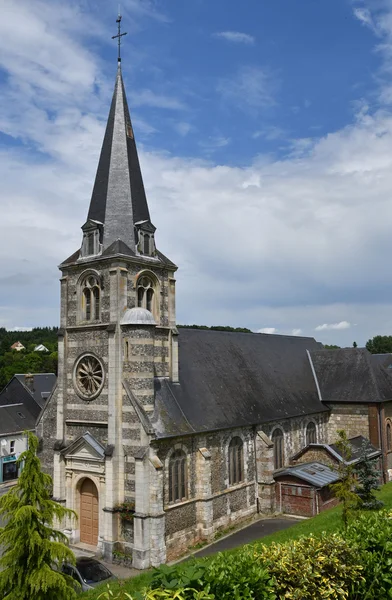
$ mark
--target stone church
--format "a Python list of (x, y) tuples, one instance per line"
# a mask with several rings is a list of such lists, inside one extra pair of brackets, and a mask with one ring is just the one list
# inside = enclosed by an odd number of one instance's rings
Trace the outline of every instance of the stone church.
[[(82, 246), (61, 264), (61, 311), (58, 382), (39, 419), (38, 433), (42, 439), (40, 457), (45, 469), (54, 476), (53, 498), (77, 512), (79, 519), (62, 524), (72, 543), (88, 544), (110, 560), (114, 551), (131, 554), (134, 567), (142, 569), (174, 558), (198, 541), (212, 539), (216, 531), (260, 512), (267, 513), (276, 511), (274, 472), (289, 464), (292, 456), (310, 443), (332, 443), (336, 438), (336, 429), (345, 428), (349, 436), (363, 435), (382, 451), (384, 475), (392, 465), (392, 355), (372, 356), (364, 349), (325, 350), (314, 338), (223, 332), (176, 328), (175, 299), (175, 273), (178, 267), (158, 249), (155, 227), (151, 221), (119, 62), (110, 110), (86, 222), (82, 226)], [(132, 520), (123, 520), (124, 502), (133, 511)]]

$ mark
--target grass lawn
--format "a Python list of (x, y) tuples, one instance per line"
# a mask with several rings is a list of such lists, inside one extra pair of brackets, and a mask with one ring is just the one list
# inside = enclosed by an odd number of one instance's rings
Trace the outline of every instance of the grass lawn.
[[(310, 519), (301, 521), (288, 529), (267, 536), (253, 543), (254, 544), (271, 544), (272, 542), (283, 543), (291, 539), (295, 539), (303, 535), (308, 535), (312, 534), (316, 535), (320, 534), (324, 531), (329, 533), (338, 530), (341, 526), (341, 507), (339, 506), (326, 511), (315, 517)], [(123, 583), (123, 589), (130, 593), (140, 590), (148, 586), (151, 578), (151, 572), (147, 572)], [(378, 498), (384, 502), (386, 508), (392, 508), (392, 482), (383, 486), (381, 490), (377, 494)], [(86, 599), (95, 600), (98, 596), (105, 588), (98, 589), (83, 595)], [(113, 591), (118, 590), (122, 584), (114, 584), (112, 587)], [(209, 560), (207, 559), (195, 559), (191, 562), (196, 562), (200, 560)], [(238, 550), (234, 549), (227, 552), (235, 552)]]

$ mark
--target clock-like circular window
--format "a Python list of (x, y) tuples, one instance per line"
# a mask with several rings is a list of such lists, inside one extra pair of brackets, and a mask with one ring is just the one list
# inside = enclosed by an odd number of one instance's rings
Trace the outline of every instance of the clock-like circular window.
[(86, 400), (90, 400), (98, 396), (103, 387), (104, 381), (104, 369), (102, 363), (93, 355), (88, 354), (80, 357), (75, 366), (74, 373), (74, 381), (78, 394)]

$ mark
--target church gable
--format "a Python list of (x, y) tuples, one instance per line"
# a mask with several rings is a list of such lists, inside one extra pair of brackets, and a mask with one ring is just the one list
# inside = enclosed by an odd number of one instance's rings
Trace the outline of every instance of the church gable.
[(62, 451), (63, 454), (67, 460), (69, 459), (81, 461), (85, 461), (102, 462), (105, 457), (105, 449), (88, 431)]

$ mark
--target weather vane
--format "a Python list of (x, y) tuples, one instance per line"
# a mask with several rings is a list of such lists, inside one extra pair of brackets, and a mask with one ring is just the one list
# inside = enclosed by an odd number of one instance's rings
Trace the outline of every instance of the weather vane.
[(116, 22), (118, 25), (118, 34), (113, 36), (112, 35), (112, 39), (118, 39), (118, 62), (121, 62), (121, 56), (120, 52), (121, 44), (121, 37), (128, 34), (126, 33), (128, 32), (121, 33), (121, 23), (122, 17), (119, 9), (118, 19), (117, 17)]

